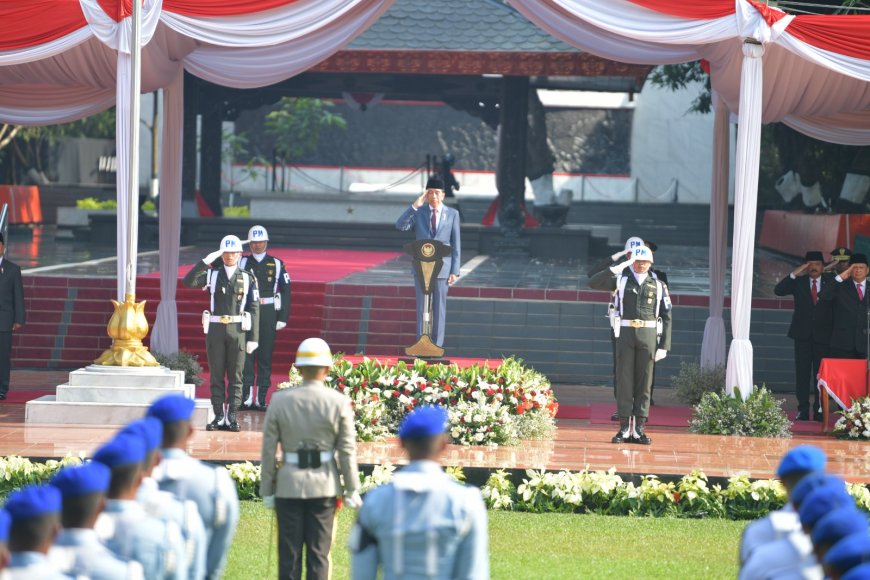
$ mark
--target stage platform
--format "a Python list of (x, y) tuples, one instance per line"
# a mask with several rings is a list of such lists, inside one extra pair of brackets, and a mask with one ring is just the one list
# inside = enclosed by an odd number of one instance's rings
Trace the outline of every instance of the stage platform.
[[(870, 443), (838, 440), (822, 434), (818, 423), (798, 423), (800, 430), (793, 439), (774, 439), (694, 435), (672, 420), (669, 426), (658, 426), (654, 420), (649, 430), (654, 443), (650, 446), (610, 444), (610, 439), (617, 427), (601, 416), (603, 409), (612, 409), (612, 392), (599, 387), (558, 384), (554, 389), (561, 405), (592, 408), (592, 417), (588, 419), (558, 418), (556, 438), (551, 441), (524, 441), (519, 446), (497, 448), (449, 446), (443, 463), (478, 470), (506, 469), (520, 471), (527, 469), (570, 470), (606, 470), (612, 468), (624, 476), (654, 474), (664, 477), (678, 477), (699, 468), (712, 478), (744, 474), (754, 478), (771, 478), (782, 455), (792, 446), (807, 443), (820, 446), (829, 456), (829, 470), (855, 482), (870, 482)], [(17, 455), (33, 458), (58, 458), (68, 454), (88, 456), (116, 431), (112, 428), (85, 426), (32, 426), (23, 424), (24, 408), (21, 400), (44, 391), (51, 391), (66, 375), (56, 371), (13, 371), (14, 397), (0, 404), (0, 456)], [(197, 431), (188, 451), (200, 459), (222, 463), (259, 462), (264, 412), (246, 411), (240, 413), (241, 433)], [(397, 439), (382, 442), (358, 444), (359, 462), (364, 465), (403, 462), (403, 455)], [(672, 415), (676, 404), (672, 389), (657, 389), (655, 394), (658, 404), (650, 415)]]

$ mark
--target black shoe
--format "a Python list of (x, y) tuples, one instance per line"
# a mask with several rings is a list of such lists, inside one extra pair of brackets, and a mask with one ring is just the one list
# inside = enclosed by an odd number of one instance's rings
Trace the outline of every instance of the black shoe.
[(214, 420), (206, 426), (206, 431), (215, 431), (221, 429), (221, 424), (224, 418), (223, 412), (220, 414), (216, 414)]
[(0, 392), (0, 400), (6, 400), (7, 398), (7, 394), (6, 392), (2, 392), (1, 394)]
[(232, 432), (240, 432), (240, 427), (237, 421), (236, 412), (234, 411), (229, 411), (227, 417), (228, 424), (225, 429)]
[(618, 412), (614, 412), (611, 416), (610, 420), (613, 421), (618, 421), (619, 419), (619, 417)]
[(822, 422), (823, 420), (823, 414), (821, 411), (817, 411), (813, 413), (813, 421), (818, 422)]
[(651, 406), (655, 406), (656, 404), (654, 400), (654, 399), (651, 398), (650, 400), (650, 404)]
[(623, 443), (630, 442), (631, 438), (630, 434), (626, 433), (627, 428), (620, 427), (620, 429), (614, 437), (612, 437), (611, 442), (615, 444), (619, 444)]
[(795, 421), (808, 421), (810, 420), (809, 413), (806, 411), (802, 411), (797, 414)]
[(644, 445), (650, 445), (652, 442), (651, 438), (645, 433), (643, 426), (637, 426), (635, 430), (637, 434), (632, 436), (630, 442), (632, 443)]

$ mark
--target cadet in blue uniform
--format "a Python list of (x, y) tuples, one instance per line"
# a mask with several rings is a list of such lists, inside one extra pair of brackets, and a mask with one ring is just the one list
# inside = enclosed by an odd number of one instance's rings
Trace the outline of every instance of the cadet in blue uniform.
[(416, 409), (407, 416), (400, 427), (399, 436), (410, 461), (409, 465), (396, 473), (391, 483), (375, 489), (366, 495), (356, 523), (351, 533), (352, 578), (362, 580), (375, 579), (381, 568), (384, 580), (424, 578), (431, 579), (484, 579), (489, 577), (487, 514), (479, 490), (459, 483), (443, 471), (438, 461), (446, 446), (447, 415), (443, 408), (425, 406)]
[(169, 492), (160, 490), (157, 482), (152, 476), (153, 470), (161, 459), (159, 451), (163, 436), (163, 425), (159, 419), (152, 417), (146, 417), (129, 424), (121, 431), (141, 438), (146, 445), (146, 453), (144, 474), (136, 499), (149, 515), (165, 522), (173, 522), (181, 531), (184, 538), (184, 552), (190, 578), (194, 580), (204, 578), (207, 544), (206, 532), (196, 504), (189, 500), (181, 500)]
[(0, 571), (8, 565), (9, 561), (8, 541), (11, 522), (10, 514), (4, 509), (0, 509)]
[(241, 255), (242, 244), (238, 237), (230, 235), (222, 239), (220, 248), (195, 265), (182, 280), (183, 285), (189, 288), (201, 287), (211, 293), (210, 309), (203, 313), (203, 324), (206, 335), (207, 354), (210, 376), (211, 401), (216, 418), (207, 426), (207, 430), (217, 430), (225, 427), (234, 433), (240, 430), (236, 414), (241, 404), (244, 365), (246, 352), (250, 356), (258, 347), (259, 321), (259, 297), (256, 282), (253, 276), (238, 266)]
[(60, 515), (62, 503), (60, 491), (49, 485), (31, 485), (11, 494), (7, 500), (4, 508), (11, 520), (8, 543), (10, 552), (9, 565), (1, 572), (4, 580), (46, 580), (67, 579), (71, 577), (60, 572), (47, 556), (49, 550), (60, 529)]
[(829, 512), (818, 521), (812, 530), (811, 537), (813, 548), (817, 561), (822, 562), (830, 548), (844, 538), (857, 533), (868, 534), (868, 520), (866, 515), (858, 510), (855, 505), (848, 505)]
[[(783, 508), (770, 512), (766, 517), (753, 521), (745, 527), (740, 546), (740, 564), (745, 564), (754, 551), (761, 546), (777, 541), (800, 529), (800, 523), (793, 505), (790, 500)], [(821, 449), (807, 444), (791, 449), (782, 459), (775, 474), (783, 484), (788, 494), (806, 476), (815, 473), (823, 473), (826, 465), (826, 456)]]
[(842, 539), (827, 552), (823, 561), (823, 566), (827, 576), (833, 579), (842, 579), (865, 580), (870, 576), (860, 575), (868, 570), (865, 566), (862, 571), (852, 572), (859, 567), (863, 567), (865, 563), (870, 562), (870, 535), (865, 532), (850, 535)]
[(210, 466), (189, 456), (185, 451), (193, 432), (191, 420), (195, 402), (181, 395), (168, 395), (154, 402), (148, 412), (148, 416), (155, 417), (163, 423), (162, 462), (151, 472), (161, 489), (172, 493), (181, 500), (192, 500), (196, 504), (206, 530), (207, 541), (206, 578), (220, 578), (226, 562), (226, 557), (235, 534), (239, 518), (239, 501), (236, 487), (225, 468)]
[(258, 348), (246, 358), (244, 369), (243, 408), (265, 411), (267, 394), (270, 386), (272, 359), (277, 331), (286, 327), (290, 309), (290, 277), (282, 260), (266, 253), (269, 238), (267, 230), (262, 226), (256, 225), (249, 230), (248, 239), (251, 254), (242, 257), (239, 267), (252, 273), (256, 279), (260, 296)]
[(141, 565), (134, 561), (124, 561), (102, 544), (93, 528), (104, 505), (111, 478), (111, 469), (98, 462), (91, 462), (84, 465), (64, 468), (52, 479), (51, 484), (62, 492), (63, 501), (61, 521), (63, 527), (48, 554), (50, 560), (63, 572), (78, 578), (88, 578), (96, 580), (140, 579), (144, 577)]
[(135, 499), (143, 472), (145, 456), (145, 446), (141, 438), (121, 433), (98, 449), (93, 460), (109, 467), (111, 471), (111, 480), (105, 509), (98, 519), (94, 529), (108, 548), (124, 559), (135, 560), (142, 565), (145, 578), (150, 579), (184, 580), (189, 576), (183, 549), (184, 544), (180, 529), (173, 522), (163, 522), (148, 515)]

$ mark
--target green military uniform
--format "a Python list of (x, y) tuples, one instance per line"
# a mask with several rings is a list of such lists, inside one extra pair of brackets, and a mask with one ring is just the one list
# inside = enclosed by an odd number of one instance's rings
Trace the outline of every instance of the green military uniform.
[[(617, 388), (617, 411), (621, 424), (627, 425), (631, 416), (635, 417), (639, 425), (644, 425), (648, 417), (655, 354), (658, 349), (670, 351), (671, 335), (671, 306), (667, 285), (656, 278), (653, 273), (648, 273), (642, 283), (638, 284), (635, 274), (630, 270), (622, 273), (620, 277), (611, 279), (610, 289), (614, 291), (614, 300), (621, 317), (620, 334), (616, 340)], [(657, 334), (656, 319), (661, 318), (661, 336)], [(618, 289), (621, 278), (625, 280), (622, 293)], [(656, 287), (661, 283), (661, 291)]]
[[(258, 343), (259, 325), (259, 300), (256, 281), (250, 273), (237, 266), (229, 279), (224, 266), (220, 259), (208, 266), (200, 260), (183, 279), (184, 286), (190, 288), (201, 287), (211, 292), (211, 317), (226, 317), (225, 321), (213, 320), (209, 324), (206, 340), (207, 354), (210, 374), (211, 400), (216, 415), (222, 418), (224, 414), (224, 403), (228, 403), (230, 416), (233, 418), (241, 403), (242, 384), (246, 342)], [(239, 319), (244, 312), (249, 312), (251, 320), (251, 329), (247, 332), (242, 330), (242, 325)], [(226, 380), (230, 384), (227, 392)]]
[[(244, 256), (240, 262), (240, 266), (253, 274), (256, 279), (260, 294), (259, 327), (259, 345), (256, 351), (245, 359), (242, 399), (247, 401), (250, 389), (255, 383), (255, 364), (256, 366), (256, 385), (258, 389), (258, 403), (261, 408), (265, 407), (267, 395), (270, 385), (272, 358), (277, 330), (276, 323), (280, 322), (286, 325), (289, 317), (290, 305), (290, 276), (281, 260), (266, 253), (259, 261), (255, 255)], [(280, 309), (276, 307), (276, 297), (278, 297)]]

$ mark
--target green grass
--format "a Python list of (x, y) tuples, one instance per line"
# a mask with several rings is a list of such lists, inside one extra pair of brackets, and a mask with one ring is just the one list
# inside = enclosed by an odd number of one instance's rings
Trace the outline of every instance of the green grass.
[[(573, 579), (578, 578), (734, 578), (737, 574), (737, 549), (740, 535), (746, 523), (726, 520), (696, 520), (665, 518), (642, 518), (565, 514), (540, 514), (497, 512), (489, 512), (491, 574), (493, 578)], [(238, 532), (229, 554), (229, 561), (225, 575), (227, 579), (273, 578), (277, 576), (276, 529), (271, 522), (271, 514), (259, 502), (242, 502), (242, 514)], [(346, 546), (347, 535), (354, 516), (351, 510), (340, 511), (333, 553), (335, 579), (349, 578), (349, 558)], [(270, 548), (271, 552), (270, 571), (266, 571)]]

